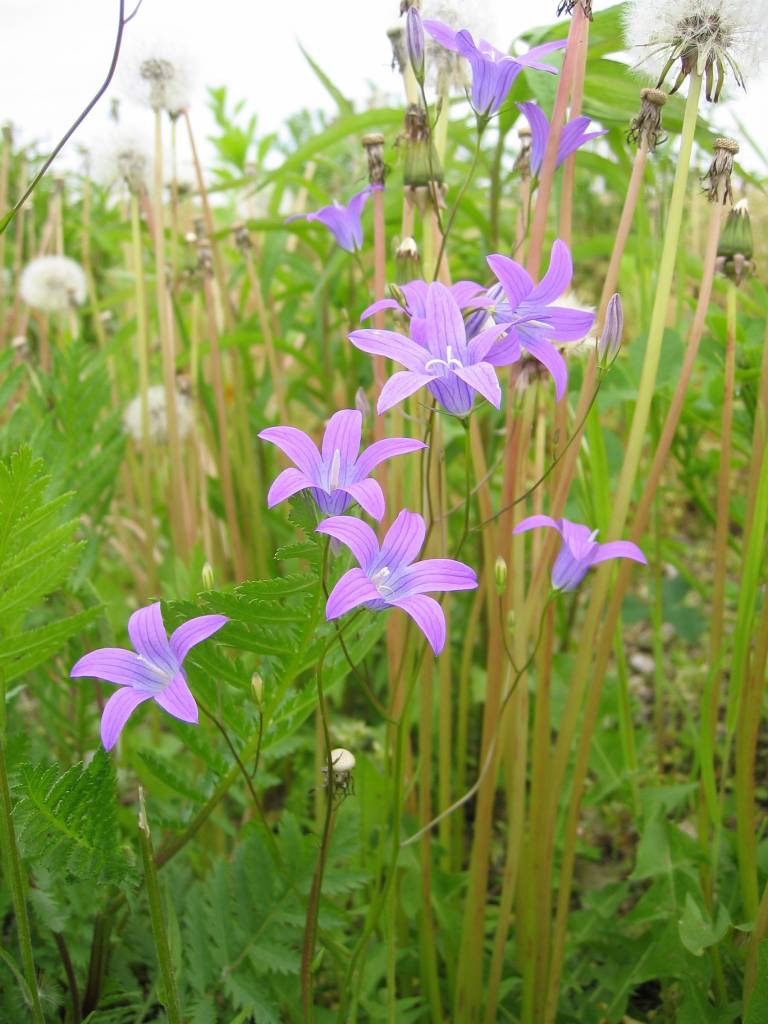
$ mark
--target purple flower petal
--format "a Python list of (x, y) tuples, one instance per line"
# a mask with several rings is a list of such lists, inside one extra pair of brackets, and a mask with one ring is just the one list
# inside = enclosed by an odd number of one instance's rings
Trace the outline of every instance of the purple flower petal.
[(367, 571), (379, 555), (379, 547), (376, 535), (369, 525), (355, 518), (346, 516), (336, 516), (328, 519), (318, 525), (315, 532), (333, 537), (349, 548), (362, 568)]
[(575, 589), (583, 579), (592, 564), (590, 556), (576, 557), (566, 542), (561, 548), (552, 567), (551, 580), (553, 587), (558, 590), (571, 591)]
[(567, 246), (560, 240), (556, 240), (552, 246), (548, 270), (540, 282), (526, 298), (529, 304), (545, 305), (554, 302), (569, 286), (573, 273), (573, 266), (571, 256)]
[(469, 280), (462, 280), (455, 283), (450, 289), (451, 294), (454, 300), (460, 309), (472, 308), (476, 308), (487, 305), (489, 301), (486, 294), (483, 286)]
[(266, 428), (257, 435), (262, 439), (275, 445), (294, 462), (296, 466), (312, 480), (319, 479), (321, 464), (320, 455), (313, 441), (303, 431), (291, 426), (278, 426)]
[(424, 449), (428, 446), (420, 440), (409, 438), (388, 438), (373, 443), (361, 453), (355, 465), (355, 478), (364, 480), (382, 462), (390, 458)]
[(171, 635), (170, 646), (180, 666), (191, 648), (202, 642), (220, 630), (229, 620), (227, 616), (218, 614), (212, 614), (195, 617), (189, 620), (176, 629)]
[[(155, 696), (156, 702), (167, 712), (176, 718), (186, 723), (197, 724), (198, 720), (198, 708), (195, 700), (188, 686), (183, 673), (179, 672), (163, 691)], [(224, 618), (219, 616), (209, 616), (203, 618)]]
[(487, 257), (487, 263), (501, 284), (505, 295), (512, 307), (516, 307), (530, 294), (534, 287), (533, 280), (524, 268), (513, 260), (500, 254), (492, 254)]
[(336, 584), (328, 598), (326, 609), (326, 617), (329, 621), (339, 617), (354, 608), (367, 602), (381, 600), (381, 596), (372, 582), (361, 568), (353, 568), (343, 574)]
[(121, 648), (102, 648), (89, 653), (80, 658), (70, 672), (70, 676), (74, 678), (86, 677), (100, 679), (120, 686), (136, 688), (151, 693), (155, 692), (161, 683), (158, 673), (149, 665), (132, 652)]
[(532, 48), (524, 55), (513, 58), (522, 65), (531, 69), (540, 70), (555, 74), (560, 70), (555, 66), (540, 62), (539, 58), (549, 53), (565, 48), (567, 40), (563, 39), (542, 44)]
[(435, 379), (433, 374), (418, 373), (405, 370), (393, 374), (386, 382), (377, 401), (377, 413), (382, 414)]
[(112, 694), (106, 703), (101, 717), (101, 738), (104, 748), (108, 751), (112, 749), (129, 717), (136, 707), (151, 697), (150, 693), (134, 689), (123, 687)]
[(372, 477), (358, 482), (345, 485), (342, 489), (354, 499), (368, 515), (379, 521), (383, 518), (386, 508), (384, 495), (380, 485)]
[(550, 340), (564, 342), (578, 341), (584, 338), (592, 328), (595, 318), (593, 312), (558, 306), (548, 306), (547, 311), (547, 323), (546, 332), (542, 330)]
[(435, 356), (444, 359), (449, 346), (454, 354), (463, 353), (466, 347), (466, 331), (460, 309), (448, 288), (439, 282), (434, 282), (429, 286), (426, 303), (427, 337), (426, 341), (428, 350)]
[(545, 366), (553, 378), (555, 385), (557, 402), (561, 400), (566, 391), (568, 374), (565, 360), (555, 347), (548, 342), (530, 335), (523, 335), (523, 343), (527, 351), (535, 358)]
[(426, 525), (421, 515), (402, 509), (390, 527), (383, 541), (379, 560), (379, 564), (392, 569), (410, 564), (416, 558), (424, 543), (426, 532)]
[(357, 410), (344, 409), (333, 414), (327, 424), (322, 443), (322, 457), (324, 462), (331, 462), (337, 449), (340, 454), (341, 466), (348, 466), (356, 460), (359, 454), (362, 429), (362, 413)]
[(424, 634), (435, 654), (438, 655), (444, 647), (446, 638), (446, 626), (444, 613), (440, 605), (435, 599), (422, 594), (399, 598), (390, 603), (406, 612), (415, 622)]
[(455, 375), (484, 397), (499, 410), (501, 403), (501, 388), (494, 367), (486, 361), (472, 365), (454, 368)]
[(647, 565), (647, 559), (639, 547), (634, 543), (627, 541), (615, 541), (598, 545), (598, 549), (591, 559), (593, 565), (612, 559), (619, 558), (627, 558), (643, 564)]
[(500, 336), (509, 331), (509, 325), (505, 323), (500, 323), (492, 326), (475, 335), (469, 343), (467, 350), (468, 361), (472, 363), (487, 361), (486, 357), (491, 350), (493, 350)]
[(156, 602), (149, 606), (137, 610), (130, 617), (128, 623), (128, 633), (136, 652), (148, 661), (166, 671), (173, 673), (179, 668), (170, 649), (162, 615), (160, 602)]
[(379, 355), (394, 359), (413, 372), (423, 372), (427, 357), (424, 349), (411, 339), (392, 331), (371, 329), (365, 329), (351, 332), (348, 337), (351, 342), (360, 350), (375, 355)]
[(452, 559), (440, 558), (438, 559), (425, 559), (406, 568), (398, 579), (395, 588), (394, 598), (406, 597), (411, 595), (437, 591), (455, 591), (477, 588), (478, 582), (475, 571), (463, 563)]
[(305, 474), (296, 468), (290, 467), (281, 472), (275, 479), (270, 487), (267, 497), (267, 504), (269, 509), (304, 489), (313, 487), (315, 483)]
[(502, 367), (510, 365), (518, 361), (521, 357), (521, 349), (519, 337), (514, 328), (499, 341), (495, 343), (485, 357), (484, 361), (496, 367)]
[(438, 43), (446, 49), (453, 52), (458, 52), (457, 33), (447, 25), (440, 21), (432, 19), (424, 19), (423, 26)]
[(519, 534), (540, 527), (547, 527), (555, 529), (562, 535), (560, 522), (546, 515), (537, 514), (525, 518), (518, 523), (513, 530), (513, 534)]
[(360, 316), (360, 321), (364, 321), (378, 312), (388, 310), (401, 310), (400, 304), (394, 299), (381, 299), (368, 306)]

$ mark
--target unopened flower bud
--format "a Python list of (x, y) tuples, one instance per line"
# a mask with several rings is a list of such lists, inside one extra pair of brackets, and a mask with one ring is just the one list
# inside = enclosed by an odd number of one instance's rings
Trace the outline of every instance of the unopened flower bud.
[(406, 148), (403, 176), (404, 185), (416, 188), (443, 181), (443, 171), (432, 141), (427, 111), (418, 104), (410, 104), (406, 111), (403, 137)]
[(497, 591), (499, 596), (503, 596), (506, 588), (507, 574), (508, 570), (506, 561), (500, 554), (496, 559), (494, 569), (495, 580)]
[(750, 276), (754, 272), (753, 249), (753, 237), (747, 200), (743, 199), (736, 203), (728, 216), (719, 241), (717, 254), (716, 269), (739, 284), (743, 278)]
[(203, 587), (206, 590), (211, 590), (214, 586), (214, 573), (213, 568), (207, 560), (203, 565), (201, 574)]
[(408, 10), (406, 18), (406, 41), (409, 59), (415, 76), (419, 84), (423, 86), (425, 66), (425, 45), (424, 32), (421, 17), (417, 8), (412, 5)]
[(263, 706), (264, 689), (262, 676), (258, 672), (254, 672), (251, 679), (251, 686), (255, 704), (260, 708)]
[(616, 292), (610, 299), (607, 306), (603, 329), (597, 345), (598, 359), (604, 365), (614, 361), (621, 347), (624, 322), (623, 309), (620, 297)]
[(417, 243), (413, 237), (407, 236), (401, 240), (396, 249), (395, 256), (398, 261), (407, 261), (418, 262), (420, 257)]
[[(333, 776), (333, 788), (338, 789), (346, 793), (350, 792), (352, 772), (356, 764), (356, 758), (351, 752), (343, 748), (336, 748), (331, 751), (330, 758)], [(327, 765), (322, 768), (324, 779), (324, 785), (328, 785), (328, 769)]]

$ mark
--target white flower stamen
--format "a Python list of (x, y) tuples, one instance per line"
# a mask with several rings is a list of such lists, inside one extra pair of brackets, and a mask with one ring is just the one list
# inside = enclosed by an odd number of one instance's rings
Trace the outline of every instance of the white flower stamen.
[(391, 576), (391, 570), (385, 566), (376, 571), (370, 578), (372, 582), (380, 594), (384, 596), (391, 594), (393, 588), (387, 582)]
[(428, 370), (433, 366), (445, 366), (446, 370), (451, 370), (454, 365), (463, 369), (463, 365), (459, 359), (453, 356), (452, 351), (452, 346), (447, 346), (446, 351), (446, 359), (435, 358), (428, 361), (425, 365), (425, 369)]
[(334, 452), (331, 465), (329, 481), (329, 490), (332, 491), (339, 487), (340, 477), (341, 455), (338, 447)]

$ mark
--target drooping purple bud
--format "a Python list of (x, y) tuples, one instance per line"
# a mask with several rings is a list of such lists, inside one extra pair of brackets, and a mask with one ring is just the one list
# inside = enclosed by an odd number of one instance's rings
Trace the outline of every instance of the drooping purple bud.
[(412, 5), (408, 10), (406, 18), (406, 40), (409, 58), (415, 76), (420, 85), (424, 83), (425, 56), (425, 43), (423, 26), (421, 17), (417, 8)]
[(620, 297), (616, 292), (608, 302), (603, 329), (597, 346), (598, 356), (601, 363), (605, 364), (613, 361), (617, 355), (621, 346), (624, 322), (623, 309)]

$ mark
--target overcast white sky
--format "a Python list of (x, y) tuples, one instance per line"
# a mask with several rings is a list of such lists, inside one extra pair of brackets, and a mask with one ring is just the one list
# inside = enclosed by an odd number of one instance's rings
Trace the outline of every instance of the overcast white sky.
[[(262, 130), (276, 129), (287, 114), (306, 106), (331, 106), (298, 49), (298, 39), (349, 97), (363, 100), (371, 81), (379, 90), (400, 96), (397, 79), (391, 70), (386, 29), (398, 21), (398, 0), (146, 0), (127, 29), (122, 61), (127, 67), (133, 54), (144, 51), (155, 41), (172, 41), (179, 50), (191, 54), (197, 66), (199, 108), (194, 115), (202, 134), (207, 127), (204, 111), (204, 85), (226, 85), (232, 98), (245, 98), (248, 109), (257, 112)], [(0, 121), (12, 120), (26, 139), (36, 138), (47, 145), (54, 143), (95, 91), (105, 74), (113, 47), (118, 0), (0, 0), (0, 36), (4, 44), (0, 65)], [(513, 0), (459, 1), (452, 6), (468, 10), (468, 23), (482, 21), (491, 38), (502, 46), (522, 31), (553, 19), (555, 0), (523, 4)], [(767, 77), (750, 85), (750, 96), (739, 99), (738, 110), (758, 137), (765, 139), (765, 108), (768, 103)], [(77, 135), (77, 141), (89, 143), (104, 132), (109, 104), (106, 97)], [(108, 95), (125, 94), (119, 75)], [(126, 118), (133, 121), (140, 115), (125, 104)], [(595, 0), (596, 10), (610, 5), (604, 0)], [(727, 109), (717, 115), (727, 125)]]

